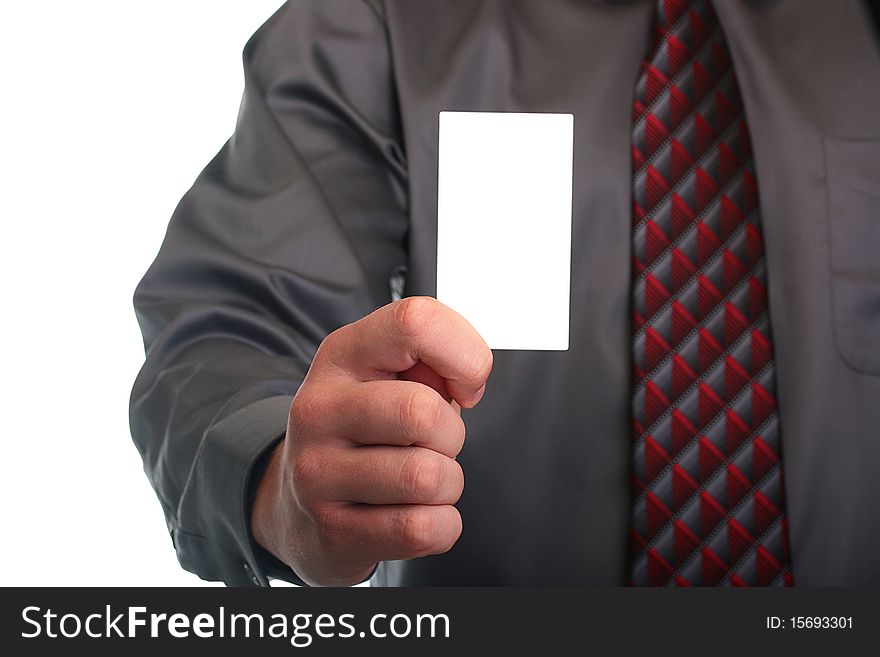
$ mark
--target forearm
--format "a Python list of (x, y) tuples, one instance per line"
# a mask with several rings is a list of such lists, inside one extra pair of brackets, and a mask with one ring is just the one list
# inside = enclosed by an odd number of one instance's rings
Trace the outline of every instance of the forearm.
[(288, 409), (322, 339), (334, 329), (354, 321), (390, 300), (389, 275), (406, 264), (405, 237), (408, 226), (401, 163), (386, 160), (400, 151), (396, 109), (385, 102), (393, 96), (384, 24), (372, 5), (345, 0), (286, 3), (245, 48), (245, 94), (235, 134), (204, 171), (176, 209), (159, 254), (135, 293), (135, 307), (148, 354), (131, 396), (131, 427), (147, 473), (162, 503), (182, 564), (206, 578), (247, 585), (256, 561), (248, 511), (250, 478), (262, 455), (284, 435)]

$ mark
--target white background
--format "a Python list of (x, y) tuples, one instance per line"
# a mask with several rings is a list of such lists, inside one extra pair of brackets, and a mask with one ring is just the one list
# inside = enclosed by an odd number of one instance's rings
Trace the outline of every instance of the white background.
[(0, 8), (0, 289), (2, 304), (0, 327), (0, 505), (0, 585), (191, 585), (201, 581), (178, 566), (158, 501), (152, 492), (129, 434), (127, 411), (130, 388), (143, 358), (142, 343), (130, 301), (135, 286), (154, 257), (176, 203), (233, 130), (243, 84), (240, 54), (247, 39), (280, 5), (282, 0), (88, 0), (1, 3)]

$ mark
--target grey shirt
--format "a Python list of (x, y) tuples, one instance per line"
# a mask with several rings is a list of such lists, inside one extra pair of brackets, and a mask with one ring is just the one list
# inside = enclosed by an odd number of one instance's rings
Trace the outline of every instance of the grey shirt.
[[(182, 565), (203, 577), (237, 585), (266, 584), (267, 573), (294, 578), (256, 548), (248, 529), (248, 493), (253, 468), (284, 433), (288, 407), (324, 335), (390, 301), (394, 274), (406, 270), (404, 295), (435, 294), (438, 113), (442, 110), (567, 112), (575, 115), (570, 351), (560, 352), (498, 351), (485, 398), (465, 415), (469, 436), (460, 460), (466, 476), (462, 538), (447, 555), (382, 564), (375, 580), (387, 584), (626, 584), (630, 506), (630, 108), (640, 60), (646, 52), (653, 0), (301, 0), (286, 4), (254, 37), (245, 50), (246, 89), (235, 134), (200, 176), (174, 213), (161, 252), (136, 291), (135, 303), (148, 355), (131, 396), (131, 430), (161, 503)], [(880, 50), (866, 6), (855, 0), (719, 0), (715, 4), (734, 58), (753, 139), (765, 235), (771, 319), (774, 332), (793, 571), (797, 585), (880, 585)]]

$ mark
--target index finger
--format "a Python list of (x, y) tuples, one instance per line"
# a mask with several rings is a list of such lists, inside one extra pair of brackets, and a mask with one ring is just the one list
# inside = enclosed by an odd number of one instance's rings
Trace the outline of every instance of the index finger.
[(430, 297), (410, 297), (382, 307), (358, 321), (339, 329), (334, 336), (333, 358), (336, 365), (367, 380), (382, 378), (408, 370), (421, 360), (445, 380), (448, 392), (462, 407), (471, 408), (479, 402), (492, 367), (493, 359), (492, 352), (474, 327), (455, 311)]

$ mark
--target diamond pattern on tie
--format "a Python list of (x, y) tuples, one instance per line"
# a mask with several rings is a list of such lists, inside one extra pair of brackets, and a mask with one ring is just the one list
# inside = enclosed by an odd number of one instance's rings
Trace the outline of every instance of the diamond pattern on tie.
[(715, 12), (708, 1), (660, 0), (649, 52), (642, 66), (633, 103), (632, 155), (633, 171), (633, 449), (632, 584), (688, 586), (786, 586), (792, 584), (783, 489), (780, 430), (775, 393), (775, 373), (766, 287), (766, 266), (750, 137), (731, 57)]

